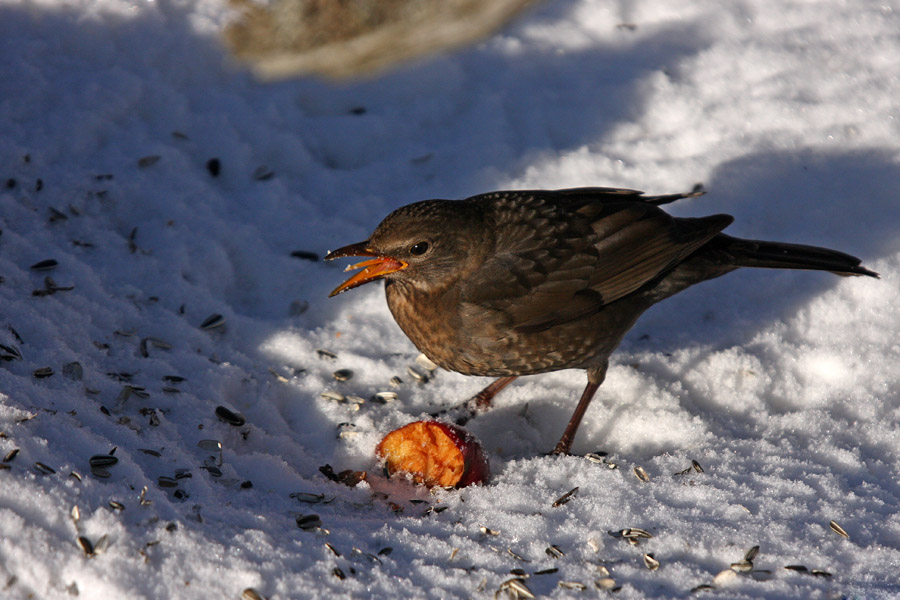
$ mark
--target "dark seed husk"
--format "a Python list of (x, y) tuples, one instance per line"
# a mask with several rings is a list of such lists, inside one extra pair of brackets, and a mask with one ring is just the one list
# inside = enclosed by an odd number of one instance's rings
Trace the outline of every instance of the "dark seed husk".
[(106, 479), (111, 477), (111, 473), (107, 470), (102, 468), (96, 467), (92, 467), (91, 472), (94, 476), (102, 479)]
[(94, 555), (94, 548), (92, 543), (87, 537), (83, 536), (79, 536), (77, 539), (77, 543), (85, 555), (85, 556), (90, 557)]
[(199, 328), (207, 330), (216, 328), (221, 326), (225, 324), (225, 318), (221, 314), (215, 313), (207, 317), (201, 324)]
[(140, 451), (144, 453), (153, 456), (158, 457), (162, 456), (160, 452), (152, 449), (140, 449)]
[(748, 561), (752, 561), (757, 555), (760, 549), (759, 544), (751, 548), (745, 553), (744, 560)]
[(178, 486), (177, 482), (175, 478), (166, 476), (159, 476), (158, 479), (158, 486), (165, 488), (173, 488)]
[(565, 504), (570, 501), (580, 488), (576, 487), (561, 496), (552, 503), (552, 507), (557, 507)]
[(220, 405), (215, 410), (215, 415), (221, 420), (235, 427), (243, 426), (246, 421), (244, 417), (238, 413), (233, 412), (227, 408)]
[(33, 466), (39, 473), (44, 474), (54, 474), (57, 472), (47, 465), (41, 462), (35, 462)]
[(125, 510), (125, 505), (119, 502), (114, 500), (110, 500), (108, 503), (110, 507), (114, 509), (115, 510), (121, 511)]
[(694, 460), (692, 460), (692, 466), (696, 472), (701, 473), (705, 472), (704, 471), (704, 470), (698, 461)]
[(552, 558), (556, 558), (556, 559), (564, 557), (565, 553), (555, 544), (546, 548), (545, 553)]
[(91, 467), (100, 467), (100, 468), (112, 466), (118, 463), (118, 458), (114, 456), (110, 455), (105, 455), (99, 454), (91, 457), (89, 461)]
[(13, 448), (6, 454), (2, 461), (4, 463), (8, 463), (15, 459), (19, 452), (19, 448)]
[(806, 566), (802, 565), (787, 565), (783, 568), (790, 570), (798, 572), (808, 572), (808, 568)]
[(49, 367), (42, 367), (37, 369), (33, 371), (33, 376), (36, 378), (46, 378), (55, 374), (52, 368), (48, 366)]
[(301, 529), (306, 530), (316, 529), (322, 525), (322, 522), (319, 516), (315, 514), (311, 514), (307, 515), (298, 516), (296, 519), (297, 524)]
[(58, 266), (58, 262), (54, 259), (47, 259), (38, 262), (30, 266), (30, 269), (37, 271), (46, 271), (54, 269)]

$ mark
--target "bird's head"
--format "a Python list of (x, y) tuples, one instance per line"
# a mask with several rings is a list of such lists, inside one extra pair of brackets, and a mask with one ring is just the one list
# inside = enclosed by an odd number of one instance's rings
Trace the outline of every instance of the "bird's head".
[(377, 279), (401, 281), (427, 292), (447, 285), (457, 280), (477, 257), (475, 248), (486, 245), (471, 243), (485, 235), (485, 228), (479, 219), (474, 206), (467, 202), (444, 200), (427, 200), (402, 207), (389, 214), (378, 226), (368, 240), (342, 247), (327, 254), (323, 260), (354, 256), (368, 257), (365, 261), (348, 266), (346, 270), (362, 269), (331, 292), (331, 297)]

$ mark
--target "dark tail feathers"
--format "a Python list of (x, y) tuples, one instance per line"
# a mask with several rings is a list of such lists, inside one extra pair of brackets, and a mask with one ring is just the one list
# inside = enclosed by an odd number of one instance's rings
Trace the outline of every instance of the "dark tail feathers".
[(739, 239), (721, 233), (710, 242), (710, 246), (716, 246), (733, 258), (735, 266), (746, 267), (822, 270), (832, 272), (839, 275), (863, 275), (878, 278), (878, 274), (861, 266), (861, 259), (835, 250), (818, 247), (796, 244)]

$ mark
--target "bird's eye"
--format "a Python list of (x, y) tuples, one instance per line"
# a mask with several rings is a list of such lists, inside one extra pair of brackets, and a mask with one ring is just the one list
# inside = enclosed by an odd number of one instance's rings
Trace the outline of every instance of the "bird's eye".
[(428, 242), (423, 241), (417, 243), (411, 247), (409, 251), (413, 255), (420, 256), (424, 254), (428, 251), (429, 247)]

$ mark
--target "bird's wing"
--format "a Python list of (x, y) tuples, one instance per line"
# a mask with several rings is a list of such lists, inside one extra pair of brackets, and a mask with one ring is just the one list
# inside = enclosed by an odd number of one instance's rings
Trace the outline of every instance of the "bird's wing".
[[(604, 306), (629, 294), (662, 275), (704, 244), (733, 221), (729, 215), (717, 215), (696, 219), (674, 218), (652, 204), (636, 200), (623, 200), (605, 195), (597, 201), (585, 201), (585, 195), (574, 194), (568, 197), (530, 196), (500, 200), (495, 212), (498, 221), (493, 228), (496, 239), (496, 250), (465, 283), (462, 298), (465, 310), (491, 309), (506, 314), (511, 325), (521, 333), (536, 332), (594, 314)], [(516, 203), (515, 209), (504, 210), (503, 203)]]

